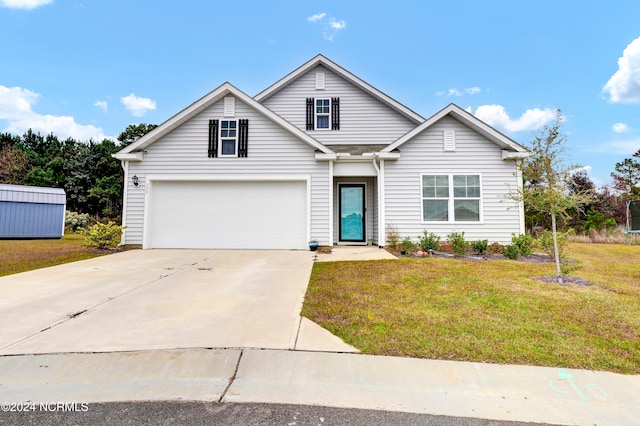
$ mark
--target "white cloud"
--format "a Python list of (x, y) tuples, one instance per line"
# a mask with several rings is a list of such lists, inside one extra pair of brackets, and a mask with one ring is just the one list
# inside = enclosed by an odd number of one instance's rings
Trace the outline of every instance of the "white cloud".
[(141, 117), (145, 115), (150, 110), (156, 110), (156, 102), (148, 98), (144, 98), (136, 96), (133, 92), (129, 95), (121, 98), (121, 100), (127, 110), (131, 112), (135, 117)]
[(53, 0), (0, 0), (0, 6), (8, 8), (21, 9), (25, 9), (30, 10), (53, 2)]
[(630, 131), (630, 130), (629, 126), (624, 123), (616, 123), (612, 125), (612, 131), (615, 133), (626, 133)]
[(108, 110), (108, 102), (106, 101), (96, 101), (93, 105), (101, 109), (105, 112), (109, 111)]
[(623, 56), (618, 59), (618, 70), (603, 87), (602, 91), (609, 94), (609, 100), (614, 103), (640, 103), (640, 37), (631, 42), (623, 51)]
[[(323, 38), (329, 41), (333, 41), (335, 36), (338, 31), (345, 29), (347, 25), (345, 20), (337, 20), (333, 17), (330, 17), (328, 20), (323, 22), (323, 29), (322, 34)], [(309, 22), (313, 23), (317, 23), (323, 20), (327, 15), (326, 13), (322, 12), (310, 16), (306, 18)]]
[(20, 135), (29, 129), (44, 134), (53, 133), (61, 139), (71, 138), (82, 141), (92, 139), (99, 141), (108, 138), (100, 128), (90, 125), (83, 125), (76, 123), (74, 118), (70, 116), (56, 116), (48, 114), (42, 115), (32, 110), (32, 106), (36, 103), (40, 95), (30, 90), (18, 87), (9, 88), (0, 85), (0, 120), (7, 120), (7, 127), (2, 131)]
[(465, 89), (465, 92), (469, 95), (474, 95), (481, 92), (481, 90), (479, 87), (475, 86), (474, 87), (468, 88)]
[(326, 15), (326, 13), (318, 13), (308, 17), (307, 16), (307, 20), (310, 22), (316, 22), (323, 19)]
[(454, 88), (450, 88), (449, 90), (448, 88), (447, 95), (450, 96), (462, 96), (462, 93), (458, 90)]
[(536, 108), (525, 111), (519, 118), (515, 119), (511, 118), (502, 105), (483, 105), (478, 107), (474, 115), (486, 123), (500, 130), (514, 132), (529, 130), (536, 130), (555, 118), (556, 114), (555, 110), (547, 108), (543, 109)]
[(329, 27), (332, 29), (336, 30), (341, 30), (345, 28), (346, 28), (346, 22), (343, 20), (337, 21), (333, 18), (331, 18), (329, 22)]
[(471, 96), (481, 92), (482, 91), (479, 87), (475, 86), (473, 87), (463, 89), (463, 91), (459, 90), (456, 88), (451, 88), (446, 91), (437, 91), (436, 94), (438, 96), (442, 96), (446, 94), (448, 97), (455, 96), (460, 97), (464, 95), (464, 93)]

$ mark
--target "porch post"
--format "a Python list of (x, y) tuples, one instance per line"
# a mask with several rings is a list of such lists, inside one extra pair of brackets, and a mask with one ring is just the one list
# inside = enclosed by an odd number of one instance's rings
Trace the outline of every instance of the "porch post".
[(331, 248), (334, 244), (334, 190), (333, 191), (334, 185), (333, 186), (334, 178), (334, 173), (333, 171), (334, 161), (329, 161), (329, 171), (328, 175), (329, 183), (329, 213), (328, 223), (329, 225), (329, 245)]

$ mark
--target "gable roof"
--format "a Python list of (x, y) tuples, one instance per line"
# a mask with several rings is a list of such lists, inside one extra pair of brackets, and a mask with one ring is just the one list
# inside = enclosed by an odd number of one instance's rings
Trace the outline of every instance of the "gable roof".
[(153, 130), (140, 138), (117, 153), (113, 155), (116, 159), (127, 160), (133, 159), (131, 154), (142, 151), (149, 146), (209, 107), (229, 95), (234, 96), (241, 101), (310, 146), (324, 153), (330, 154), (334, 152), (315, 139), (258, 102), (228, 82), (223, 84), (164, 122)]
[(482, 121), (467, 111), (452, 103), (451, 103), (418, 126), (405, 134), (382, 150), (380, 152), (390, 152), (397, 148), (417, 135), (430, 127), (446, 116), (451, 116), (479, 133), (505, 150), (526, 154), (528, 150), (508, 137)]
[(319, 65), (322, 65), (381, 102), (399, 113), (417, 125), (425, 121), (423, 117), (404, 105), (390, 97), (332, 61), (320, 54), (313, 58), (273, 84), (255, 96), (254, 99), (259, 102), (263, 102), (274, 94), (302, 76), (312, 69)]

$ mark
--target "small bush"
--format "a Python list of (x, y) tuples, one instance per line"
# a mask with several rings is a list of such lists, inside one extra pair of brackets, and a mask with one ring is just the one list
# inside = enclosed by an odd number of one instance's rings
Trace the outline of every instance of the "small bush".
[(596, 231), (600, 231), (604, 230), (609, 231), (613, 231), (617, 225), (615, 219), (612, 218), (606, 219), (602, 213), (592, 208), (587, 211), (587, 219), (583, 227), (583, 231), (588, 234), (593, 230)]
[(472, 249), (479, 255), (483, 255), (487, 250), (488, 246), (488, 240), (484, 239), (486, 240), (481, 240), (473, 241), (471, 244)]
[(408, 253), (412, 252), (417, 248), (417, 244), (416, 243), (412, 241), (410, 237), (405, 237), (402, 241), (401, 245), (402, 249), (406, 251)]
[(423, 232), (423, 236), (419, 238), (418, 244), (422, 250), (427, 252), (431, 250), (436, 251), (440, 250), (440, 237), (436, 234), (432, 233), (428, 233), (426, 229)]
[(519, 251), (519, 247), (515, 244), (509, 244), (511, 245), (504, 246), (503, 249), (502, 254), (507, 258), (513, 260), (517, 260), (520, 252)]
[(487, 250), (486, 250), (488, 254), (502, 254), (503, 252), (503, 246), (500, 244), (496, 242), (495, 242), (488, 246)]
[(69, 227), (73, 232), (78, 231), (79, 228), (87, 228), (90, 221), (90, 217), (87, 213), (81, 214), (71, 211), (65, 211), (65, 227)]
[(101, 249), (109, 247), (115, 247), (120, 243), (122, 231), (124, 228), (111, 221), (107, 223), (97, 223), (89, 228), (87, 229), (81, 229), (81, 233), (85, 236), (85, 240), (83, 244), (88, 247), (95, 247)]
[(516, 246), (520, 255), (524, 257), (531, 255), (533, 252), (532, 246), (534, 239), (530, 236), (524, 234), (516, 235), (515, 232), (512, 236), (512, 245)]
[(386, 241), (387, 245), (394, 249), (397, 249), (400, 244), (400, 236), (396, 228), (391, 224), (387, 224), (386, 227)]
[(464, 236), (464, 232), (459, 233), (457, 232), (452, 232), (447, 235), (447, 241), (451, 246), (453, 253), (459, 256), (466, 256), (467, 250), (469, 247), (469, 243), (465, 240)]

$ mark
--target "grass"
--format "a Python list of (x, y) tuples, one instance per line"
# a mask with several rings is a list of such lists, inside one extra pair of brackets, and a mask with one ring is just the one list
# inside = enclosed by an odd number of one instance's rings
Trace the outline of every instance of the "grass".
[(83, 246), (84, 236), (72, 233), (66, 233), (62, 239), (38, 240), (0, 240), (0, 276), (8, 275), (80, 260), (87, 259), (99, 256), (103, 254)]
[(578, 368), (640, 374), (640, 246), (573, 244), (570, 252), (580, 268), (572, 273), (597, 284), (592, 286), (561, 286), (534, 280), (538, 276), (553, 274), (553, 265), (508, 261), (479, 261), (435, 258), (380, 261), (315, 263), (302, 313), (365, 353), (372, 354), (438, 359)]

